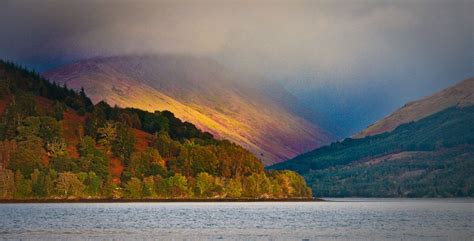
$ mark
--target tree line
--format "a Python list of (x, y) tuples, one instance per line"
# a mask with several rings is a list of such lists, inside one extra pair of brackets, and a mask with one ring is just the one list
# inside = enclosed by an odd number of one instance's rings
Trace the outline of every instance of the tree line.
[[(113, 107), (102, 101), (94, 105), (82, 90), (78, 92), (45, 80), (36, 73), (7, 62), (0, 62), (0, 98), (7, 103), (0, 119), (0, 199), (40, 198), (180, 198), (267, 198), (310, 197), (311, 192), (302, 177), (291, 171), (265, 171), (260, 161), (244, 148), (225, 140), (217, 140), (209, 133), (200, 131), (193, 124), (181, 121), (168, 111), (149, 112), (138, 109)], [(67, 141), (64, 125), (65, 112), (73, 112), (83, 117), (84, 121), (77, 120), (78, 131), (73, 134), (78, 143), (72, 143)], [(140, 130), (150, 134), (145, 147), (137, 148), (138, 139), (133, 130)], [(118, 177), (112, 170), (112, 160), (118, 161), (123, 168)], [(51, 104), (45, 107), (38, 103), (38, 97), (48, 98)]]

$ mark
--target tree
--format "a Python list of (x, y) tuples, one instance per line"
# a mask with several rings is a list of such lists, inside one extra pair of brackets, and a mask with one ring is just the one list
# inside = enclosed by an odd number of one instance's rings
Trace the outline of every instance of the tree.
[(98, 128), (99, 142), (104, 148), (107, 154), (111, 149), (112, 147), (112, 144), (115, 140), (117, 137), (117, 132), (115, 124), (112, 122), (107, 122), (104, 127)]
[(90, 171), (87, 175), (85, 182), (86, 188), (86, 193), (92, 196), (98, 196), (100, 193), (101, 183), (101, 179), (92, 171)]
[(31, 196), (32, 190), (31, 180), (25, 179), (22, 173), (18, 170), (15, 173), (15, 189), (16, 191), (14, 196), (16, 197), (14, 198), (26, 198)]
[(187, 179), (183, 176), (178, 173), (173, 176), (167, 178), (167, 194), (172, 197), (188, 197), (190, 193), (190, 192), (187, 185)]
[(264, 198), (269, 197), (272, 195), (272, 184), (269, 178), (264, 173), (258, 174), (260, 173), (253, 173), (252, 175), (243, 178), (244, 184), (244, 191), (243, 195), (247, 197), (259, 198), (264, 197)]
[(44, 197), (46, 196), (45, 183), (45, 178), (44, 174), (37, 169), (35, 169), (31, 175), (32, 188), (32, 192), (33, 196), (38, 197)]
[(68, 154), (67, 150), (67, 146), (66, 142), (62, 139), (56, 139), (48, 143), (46, 143), (46, 149), (49, 157), (55, 158), (56, 157), (67, 156)]
[(142, 183), (139, 178), (132, 177), (125, 185), (125, 197), (133, 199), (137, 199), (142, 198), (143, 194), (143, 188)]
[(37, 116), (36, 101), (33, 95), (22, 93), (17, 94), (8, 105), (5, 110), (0, 121), (0, 137), (3, 139), (12, 139), (16, 137), (17, 133), (17, 129), (21, 124), (24, 119), (29, 116)]
[(130, 130), (130, 128), (124, 125), (118, 123), (117, 128), (117, 137), (114, 141), (112, 145), (112, 151), (114, 155), (125, 161), (127, 165), (130, 160), (131, 156), (134, 151), (135, 147), (135, 143), (136, 141), (134, 133)]
[(42, 146), (42, 140), (37, 137), (32, 137), (25, 141), (18, 143), (18, 147), (16, 151), (12, 155), (10, 163), (8, 165), (9, 169), (15, 171), (20, 170), (24, 176), (30, 176), (34, 169), (42, 169), (43, 165), (42, 157), (46, 154)]
[(14, 174), (11, 170), (7, 169), (0, 169), (0, 199), (12, 199), (15, 193), (15, 178)]
[(56, 171), (53, 169), (49, 169), (45, 176), (44, 184), (46, 196), (51, 196), (54, 192), (54, 186), (57, 176), (58, 176)]
[(166, 169), (164, 160), (156, 149), (152, 148), (148, 148), (143, 152), (135, 152), (132, 156), (128, 169), (132, 175), (136, 177), (141, 178), (145, 176), (149, 176), (158, 174), (162, 174), (166, 173)]
[(153, 135), (152, 146), (158, 150), (162, 157), (166, 158), (177, 157), (179, 154), (181, 148), (181, 144), (179, 142), (172, 140), (167, 132), (162, 131), (163, 132), (155, 133), (154, 137)]
[(53, 118), (49, 117), (37, 117), (31, 116), (24, 119), (21, 124), (18, 128), (18, 134), (15, 138), (19, 141), (29, 140), (32, 137), (38, 137), (42, 139), (46, 143), (50, 143), (61, 139), (61, 127), (60, 123)]
[(75, 172), (80, 171), (81, 167), (78, 162), (78, 160), (70, 157), (66, 155), (62, 155), (64, 156), (60, 156), (52, 157), (50, 160), (50, 167), (59, 172)]
[(40, 117), (40, 127), (39, 134), (38, 136), (42, 138), (45, 142), (46, 143), (50, 143), (61, 139), (62, 134), (61, 125), (57, 120), (53, 118), (48, 116), (43, 116), (45, 117)]
[(78, 147), (81, 157), (79, 160), (80, 165), (81, 163), (82, 171), (86, 172), (93, 171), (103, 180), (106, 180), (109, 174), (109, 161), (106, 154), (104, 153), (95, 146), (95, 142), (93, 138), (89, 136), (85, 136), (81, 141)]
[(225, 191), (227, 195), (227, 197), (233, 198), (237, 198), (241, 197), (243, 190), (242, 184), (240, 180), (236, 178), (232, 179), (230, 179), (226, 182)]
[(184, 145), (189, 151), (189, 155), (188, 157), (191, 164), (192, 173), (189, 173), (194, 176), (202, 172), (206, 172), (212, 175), (217, 175), (218, 160), (212, 151), (208, 148), (204, 146), (189, 144)]
[(54, 113), (53, 111), (54, 118), (58, 121), (63, 120), (64, 118), (64, 112), (66, 109), (66, 105), (64, 103), (57, 101), (55, 101), (53, 108)]
[(66, 197), (67, 198), (70, 196), (80, 197), (83, 193), (85, 189), (84, 185), (74, 173), (68, 172), (62, 172), (64, 173), (59, 173), (59, 174), (56, 180), (55, 187), (56, 191), (61, 195)]
[(202, 172), (197, 175), (196, 179), (195, 190), (196, 195), (200, 197), (208, 197), (212, 195), (212, 192), (214, 188), (214, 177), (205, 172)]
[(150, 177), (145, 177), (143, 180), (143, 196), (145, 197), (152, 198), (156, 197), (155, 184), (154, 177), (152, 176), (148, 176)]
[(99, 102), (94, 108), (91, 114), (87, 116), (86, 120), (85, 133), (87, 135), (94, 137), (96, 137), (98, 129), (104, 126), (107, 122), (107, 113), (111, 108), (107, 103), (103, 102)]

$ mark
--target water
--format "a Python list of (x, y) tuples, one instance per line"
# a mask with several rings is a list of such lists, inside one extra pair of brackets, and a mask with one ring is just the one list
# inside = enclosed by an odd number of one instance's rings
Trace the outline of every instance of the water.
[(46, 204), (0, 204), (0, 239), (80, 240), (87, 239), (107, 240), (112, 239), (193, 240), (457, 240), (474, 240), (474, 199), (416, 200), (392, 199), (379, 200), (375, 199), (339, 199), (338, 202), (292, 203), (148, 203)]

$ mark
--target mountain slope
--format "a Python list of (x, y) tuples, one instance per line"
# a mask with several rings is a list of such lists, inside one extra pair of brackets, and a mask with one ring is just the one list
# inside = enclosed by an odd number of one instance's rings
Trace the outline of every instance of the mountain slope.
[(303, 175), (317, 196), (352, 196), (395, 197), (399, 196), (424, 197), (474, 196), (474, 124), (474, 106), (460, 108), (452, 107), (417, 121), (401, 125), (391, 132), (376, 135), (358, 139), (347, 139), (299, 156), (289, 161), (273, 165), (270, 169), (288, 169), (296, 171)]
[(276, 162), (290, 158), (326, 143), (330, 140), (328, 134), (320, 128), (299, 117), (289, 109), (277, 104), (268, 94), (249, 84), (252, 81), (241, 81), (240, 77), (227, 70), (212, 60), (190, 57), (166, 55), (154, 55), (150, 56), (127, 56), (96, 58), (77, 62), (46, 72), (44, 76), (58, 83), (64, 84), (75, 89), (83, 87), (94, 102), (105, 100), (110, 104), (125, 107), (135, 107), (150, 111), (161, 110), (168, 110), (174, 113), (179, 118), (195, 124), (199, 128), (209, 132), (218, 138), (228, 139), (241, 145), (254, 153), (267, 164)]
[(0, 61), (0, 199), (78, 199), (158, 199), (171, 198), (175, 199), (242, 198), (258, 199), (293, 198), (309, 198), (312, 194), (302, 177), (292, 171), (270, 172), (265, 171), (263, 165), (253, 154), (241, 147), (226, 140), (216, 140), (209, 133), (203, 132), (190, 123), (181, 121), (168, 111), (148, 112), (140, 109), (112, 107), (105, 102), (99, 102), (95, 106), (83, 91), (79, 92), (52, 83), (35, 73), (8, 62)]
[(411, 102), (396, 111), (389, 116), (377, 122), (354, 136), (356, 138), (361, 138), (367, 136), (378, 134), (395, 129), (399, 125), (413, 121), (415, 121), (450, 107), (462, 107), (472, 105), (474, 104), (474, 78), (469, 78), (456, 85), (441, 91), (435, 94), (420, 100)]

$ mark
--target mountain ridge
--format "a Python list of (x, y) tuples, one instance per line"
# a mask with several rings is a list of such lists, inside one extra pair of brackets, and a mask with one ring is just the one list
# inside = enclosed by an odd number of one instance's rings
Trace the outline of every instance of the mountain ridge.
[(94, 103), (104, 99), (109, 103), (124, 107), (135, 107), (151, 111), (167, 109), (175, 113), (177, 117), (195, 124), (201, 129), (208, 131), (218, 138), (225, 138), (235, 142), (250, 150), (267, 164), (284, 160), (329, 142), (330, 134), (289, 110), (290, 108), (274, 103), (267, 94), (251, 85), (251, 81), (241, 81), (241, 77), (226, 69), (213, 60), (195, 57), (168, 55), (147, 55), (145, 56), (123, 56), (101, 57), (80, 61), (45, 72), (44, 76), (54, 81), (77, 90), (83, 87)]
[[(474, 124), (474, 103), (472, 99), (474, 78), (463, 81), (457, 85), (446, 89), (422, 100), (411, 102), (390, 116), (396, 116), (414, 107), (416, 115), (406, 115), (412, 117), (431, 112), (433, 108), (441, 110), (427, 116), (398, 125), (392, 130), (376, 129), (369, 135), (353, 138), (348, 138), (303, 154), (287, 161), (267, 167), (274, 170), (287, 169), (295, 171), (304, 176), (309, 185), (311, 185), (316, 196), (349, 197), (469, 197), (474, 196)], [(432, 103), (445, 103), (442, 105), (436, 105)], [(423, 110), (424, 106), (431, 107)], [(379, 124), (374, 127), (385, 126)], [(385, 123), (382, 119), (379, 123)], [(387, 122), (393, 124), (397, 122)]]
[(460, 107), (470, 106), (474, 104), (474, 77), (464, 80), (454, 85), (419, 100), (409, 102), (402, 107), (398, 109), (388, 116), (376, 122), (352, 137), (357, 138), (361, 138), (366, 136), (378, 134), (395, 129), (398, 126), (405, 123), (418, 120), (447, 108), (455, 106)]

